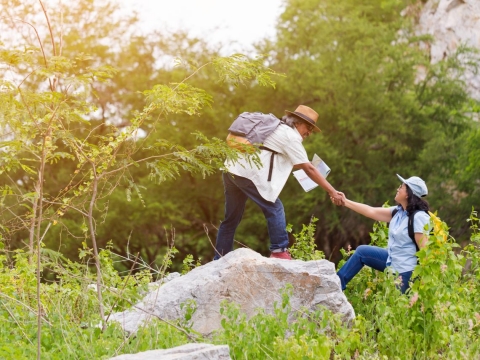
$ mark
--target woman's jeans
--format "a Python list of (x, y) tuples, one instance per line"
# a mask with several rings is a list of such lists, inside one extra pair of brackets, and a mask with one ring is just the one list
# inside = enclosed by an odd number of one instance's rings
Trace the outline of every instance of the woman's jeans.
[[(382, 272), (385, 271), (388, 254), (386, 249), (368, 245), (360, 245), (354, 253), (337, 273), (341, 281), (342, 290), (345, 290), (346, 286), (351, 279), (366, 265), (374, 269)], [(402, 283), (398, 287), (404, 294), (409, 287), (409, 281), (413, 272), (411, 271), (399, 274)]]
[(270, 250), (284, 249), (288, 247), (289, 241), (286, 229), (286, 224), (284, 208), (282, 202), (278, 198), (274, 203), (266, 200), (261, 196), (252, 181), (246, 178), (228, 173), (223, 173), (223, 178), (225, 198), (225, 216), (219, 228), (216, 241), (216, 248), (214, 260), (216, 260), (233, 250), (234, 235), (243, 215), (247, 199), (254, 201), (261, 209), (267, 221), (268, 232), (270, 239)]

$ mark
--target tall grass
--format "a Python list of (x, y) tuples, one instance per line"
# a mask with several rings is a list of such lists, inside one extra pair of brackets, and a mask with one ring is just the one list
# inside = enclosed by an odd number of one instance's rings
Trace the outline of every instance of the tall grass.
[[(41, 285), (42, 323), (42, 359), (106, 359), (122, 353), (134, 353), (151, 349), (168, 348), (194, 341), (228, 344), (233, 359), (413, 359), (471, 359), (480, 357), (480, 243), (479, 220), (473, 210), (469, 220), (472, 230), (470, 243), (462, 250), (449, 235), (447, 225), (434, 215), (434, 229), (427, 246), (418, 253), (419, 263), (414, 273), (415, 280), (407, 294), (401, 294), (395, 286), (396, 277), (388, 272), (382, 273), (365, 268), (350, 282), (345, 294), (355, 309), (358, 317), (350, 324), (345, 324), (340, 317), (320, 308), (311, 313), (304, 309), (292, 311), (289, 300), (293, 290), (287, 286), (283, 292), (282, 303), (276, 304), (275, 314), (267, 314), (260, 310), (248, 320), (236, 304), (223, 303), (221, 311), (223, 315), (222, 327), (209, 338), (203, 338), (192, 331), (189, 319), (181, 319), (173, 325), (154, 320), (134, 334), (125, 334), (118, 324), (112, 323), (102, 332), (98, 311), (98, 298), (91, 284), (95, 283), (96, 276), (89, 266), (89, 249), (83, 249), (83, 261), (77, 263), (65, 259), (59, 254), (45, 250), (42, 254), (42, 269), (47, 279)], [(20, 251), (9, 254), (2, 250), (0, 263), (0, 359), (26, 359), (35, 358), (37, 321), (35, 263), (29, 263), (27, 254)], [(131, 260), (137, 271), (120, 274), (114, 267), (114, 255), (108, 247), (100, 252), (102, 264), (103, 298), (106, 314), (126, 309), (139, 300), (146, 291), (155, 271), (136, 258)], [(310, 250), (315, 257), (320, 257), (309, 239), (315, 225), (313, 221), (296, 236), (298, 254), (305, 257)], [(384, 224), (376, 223), (372, 235), (372, 243), (385, 246), (387, 229)], [(165, 256), (165, 265), (157, 276), (166, 274), (173, 251)], [(184, 272), (192, 267), (193, 259), (186, 260)], [(297, 320), (289, 323), (291, 317)]]

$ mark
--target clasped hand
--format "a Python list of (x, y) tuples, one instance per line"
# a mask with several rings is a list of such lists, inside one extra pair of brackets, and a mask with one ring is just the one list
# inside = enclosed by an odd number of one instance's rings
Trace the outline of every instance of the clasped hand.
[(331, 202), (338, 206), (345, 206), (345, 202), (346, 198), (344, 193), (342, 192), (338, 192), (337, 190), (336, 194), (330, 196)]

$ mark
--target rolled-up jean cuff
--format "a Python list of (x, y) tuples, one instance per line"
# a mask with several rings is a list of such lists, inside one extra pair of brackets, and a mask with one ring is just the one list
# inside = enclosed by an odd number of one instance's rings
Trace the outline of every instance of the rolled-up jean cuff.
[(287, 251), (287, 249), (285, 248), (281, 248), (277, 249), (271, 250), (272, 253), (279, 253)]

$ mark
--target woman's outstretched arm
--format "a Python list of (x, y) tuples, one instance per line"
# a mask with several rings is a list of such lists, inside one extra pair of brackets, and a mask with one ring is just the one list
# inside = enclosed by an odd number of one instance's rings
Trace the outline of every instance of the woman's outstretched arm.
[(390, 222), (392, 218), (391, 210), (389, 208), (377, 207), (372, 207), (368, 205), (352, 201), (346, 198), (345, 194), (341, 192), (338, 192), (339, 195), (341, 195), (343, 200), (342, 203), (344, 206), (360, 214), (377, 221)]

